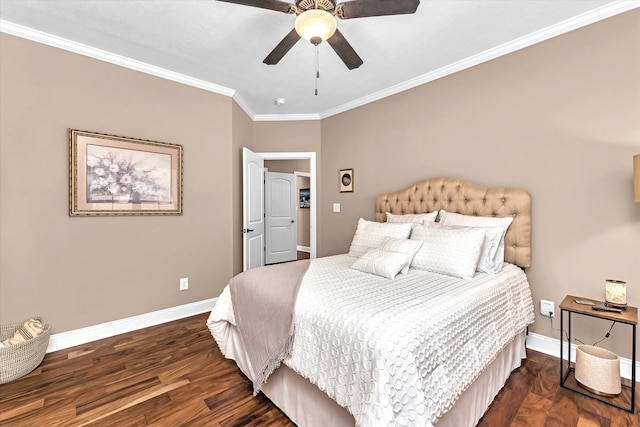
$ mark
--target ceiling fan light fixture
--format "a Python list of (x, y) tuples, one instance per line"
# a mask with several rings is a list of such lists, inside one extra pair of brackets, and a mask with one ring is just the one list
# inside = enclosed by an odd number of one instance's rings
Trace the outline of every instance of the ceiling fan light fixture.
[(299, 36), (307, 40), (316, 45), (329, 38), (335, 33), (337, 26), (336, 18), (327, 11), (316, 9), (310, 9), (300, 14), (295, 21), (295, 29)]

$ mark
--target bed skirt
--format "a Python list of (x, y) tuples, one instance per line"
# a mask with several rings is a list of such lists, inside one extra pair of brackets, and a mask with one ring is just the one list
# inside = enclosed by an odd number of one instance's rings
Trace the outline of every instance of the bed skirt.
[[(303, 427), (311, 427), (321, 425), (325, 427), (353, 427), (355, 423), (353, 416), (344, 408), (340, 406), (314, 385), (283, 364), (269, 378), (260, 390), (297, 425)], [(514, 337), (510, 343), (504, 348), (483, 372), (458, 399), (453, 407), (438, 420), (436, 427), (473, 427), (483, 415), (514, 369), (520, 368), (522, 359), (526, 358), (526, 350), (525, 346), (526, 330)], [(225, 357), (234, 360), (245, 375), (252, 370), (235, 326), (223, 321), (209, 321), (208, 325)]]

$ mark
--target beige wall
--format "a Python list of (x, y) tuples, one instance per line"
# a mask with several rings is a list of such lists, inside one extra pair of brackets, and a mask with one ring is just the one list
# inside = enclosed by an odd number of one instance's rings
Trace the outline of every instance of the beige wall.
[(233, 250), (233, 275), (237, 274), (241, 272), (243, 268), (243, 236), (241, 232), (243, 219), (242, 208), (243, 204), (242, 195), (242, 177), (243, 169), (242, 146), (253, 150), (253, 123), (250, 117), (234, 102), (232, 112), (232, 124), (233, 128), (232, 145), (232, 193), (233, 191), (232, 213), (233, 223), (232, 228)]
[[(605, 278), (614, 278), (628, 281), (630, 305), (640, 306), (640, 204), (632, 201), (632, 155), (640, 153), (640, 10), (634, 10), (383, 100), (322, 120), (322, 171), (323, 177), (321, 255), (347, 252), (359, 216), (374, 219), (374, 199), (377, 194), (402, 189), (421, 179), (440, 176), (459, 177), (482, 185), (522, 187), (531, 193), (533, 204), (533, 264), (528, 272), (537, 313), (541, 297), (559, 303), (567, 293), (603, 299)], [(354, 193), (338, 193), (338, 169), (354, 167)], [(617, 351), (629, 357), (629, 331), (617, 325), (611, 338)], [(538, 317), (531, 331), (559, 339), (547, 318)], [(578, 335), (585, 341), (600, 339), (611, 324), (601, 323)], [(341, 202), (342, 213), (331, 213), (332, 202)], [(559, 328), (559, 317), (555, 317), (554, 327)]]
[(321, 143), (321, 125), (319, 121), (281, 121), (269, 122), (259, 121), (254, 123), (253, 139), (255, 151), (264, 152), (316, 152), (320, 155)]
[(271, 172), (287, 173), (302, 172), (309, 172), (309, 160), (298, 159), (296, 160), (266, 160), (264, 163), (265, 167)]
[[(527, 189), (533, 196), (533, 265), (528, 272), (537, 310), (540, 297), (559, 302), (567, 292), (601, 299), (604, 278), (618, 278), (629, 282), (629, 304), (640, 305), (640, 204), (631, 202), (631, 157), (640, 151), (640, 11), (635, 10), (382, 100), (320, 121), (282, 122), (253, 122), (232, 99), (3, 34), (0, 41), (0, 322), (14, 322), (35, 314), (47, 317), (56, 333), (217, 296), (230, 277), (241, 270), (241, 146), (260, 152), (308, 151), (317, 153), (318, 254), (325, 255), (346, 252), (358, 217), (373, 218), (375, 196), (381, 192), (394, 191), (426, 177), (452, 176), (489, 186), (515, 186)], [(69, 127), (181, 144), (185, 147), (184, 216), (171, 217), (70, 218), (67, 214), (67, 131)], [(354, 193), (338, 193), (338, 169), (354, 167)], [(617, 326), (610, 340), (617, 351), (625, 356), (628, 332)], [(558, 338), (547, 318), (539, 318), (531, 331)], [(190, 277), (190, 291), (178, 292), (178, 278)], [(599, 338), (610, 325), (595, 324), (593, 335)], [(333, 202), (341, 202), (342, 213), (331, 213)]]
[[(293, 122), (254, 122), (254, 147), (256, 152), (316, 152), (316, 157), (317, 197), (313, 194), (313, 203), (317, 203), (317, 214), (319, 219), (322, 203), (322, 176), (321, 121), (295, 121)], [(318, 218), (316, 227), (318, 239), (316, 244), (318, 253), (322, 250), (321, 237), (323, 231)], [(284, 172), (291, 172), (296, 170), (304, 172), (310, 169), (295, 169), (302, 164), (282, 161), (283, 165), (290, 169)], [(273, 162), (267, 162), (272, 167), (279, 167)]]
[[(228, 248), (232, 246), (232, 187), (229, 182), (232, 139), (232, 99), (5, 34), (0, 35), (0, 323), (18, 322), (35, 315), (45, 316), (57, 333), (172, 307), (217, 296), (231, 275), (234, 258)], [(68, 217), (68, 127), (179, 144), (184, 146), (184, 216), (115, 217)], [(188, 277), (190, 290), (181, 292), (178, 286), (180, 277)]]

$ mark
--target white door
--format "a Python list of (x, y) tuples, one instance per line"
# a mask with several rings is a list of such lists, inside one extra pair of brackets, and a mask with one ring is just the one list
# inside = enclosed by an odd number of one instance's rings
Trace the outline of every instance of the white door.
[(265, 247), (264, 236), (264, 159), (259, 155), (244, 147), (243, 148), (243, 232), (243, 271), (265, 265), (264, 254)]
[(265, 187), (266, 241), (265, 264), (270, 264), (297, 260), (297, 236), (296, 209), (297, 203), (295, 174), (267, 172), (265, 174)]

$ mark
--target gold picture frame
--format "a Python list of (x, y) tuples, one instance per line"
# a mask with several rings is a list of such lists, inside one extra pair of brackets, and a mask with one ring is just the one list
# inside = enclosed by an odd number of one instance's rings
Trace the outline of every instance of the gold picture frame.
[(354, 172), (352, 168), (348, 169), (341, 169), (339, 175), (339, 179), (340, 191), (341, 193), (346, 192), (353, 192), (353, 182)]
[(183, 157), (183, 149), (182, 145), (69, 129), (69, 216), (145, 215), (182, 215)]

